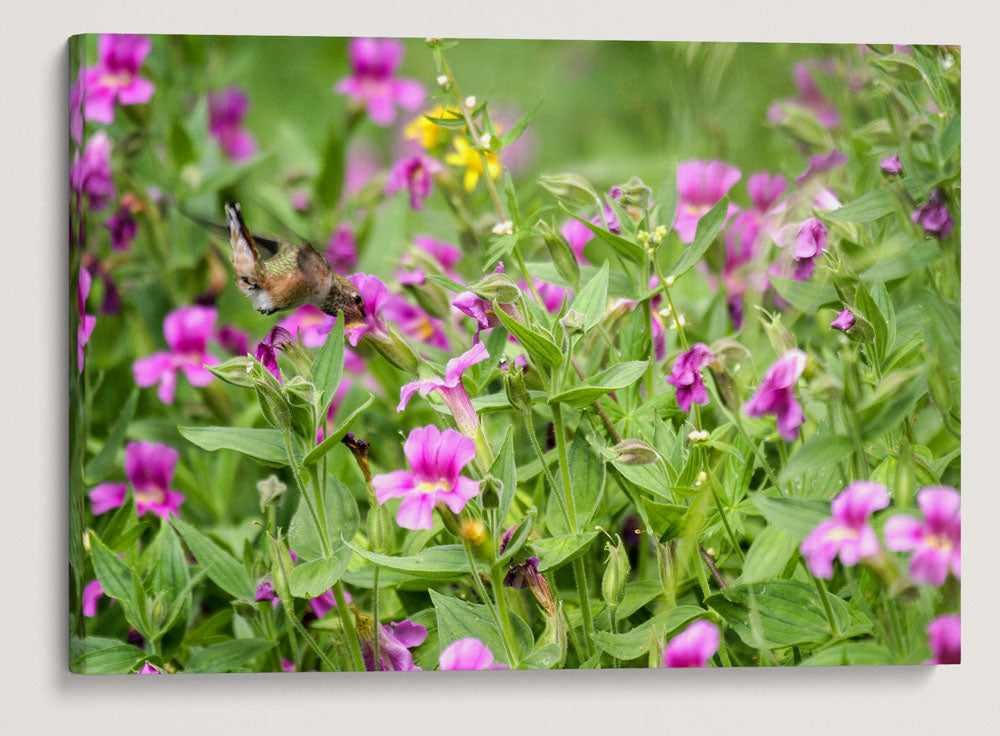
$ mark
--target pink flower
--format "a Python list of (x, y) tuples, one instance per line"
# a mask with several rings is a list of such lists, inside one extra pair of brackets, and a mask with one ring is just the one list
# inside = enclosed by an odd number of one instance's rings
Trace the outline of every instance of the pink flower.
[(233, 355), (244, 356), (248, 354), (249, 350), (249, 337), (245, 332), (232, 325), (224, 325), (216, 331), (215, 338), (218, 344), (225, 350)]
[(247, 96), (237, 87), (229, 87), (217, 93), (209, 93), (208, 98), (209, 132), (218, 142), (224, 153), (233, 160), (244, 160), (253, 156), (257, 148), (255, 138), (242, 127), (249, 104)]
[(345, 171), (344, 194), (349, 197), (359, 193), (379, 170), (381, 165), (375, 149), (358, 140), (348, 146)]
[[(679, 164), (677, 170), (678, 206), (674, 227), (683, 243), (692, 243), (695, 237), (697, 225), (701, 217), (723, 198), (741, 177), (741, 171), (718, 160), (708, 161), (695, 160)], [(736, 212), (735, 205), (730, 205), (727, 218)]]
[(402, 159), (395, 163), (390, 171), (385, 190), (385, 195), (391, 195), (400, 190), (407, 189), (411, 208), (418, 211), (423, 210), (423, 201), (430, 195), (432, 186), (432, 175), (441, 171), (443, 167), (439, 162), (423, 154), (418, 154), (411, 157)]
[(939, 617), (930, 623), (927, 628), (928, 636), (928, 644), (934, 656), (924, 664), (961, 664), (961, 620), (959, 616), (945, 615)]
[(114, 104), (128, 105), (148, 103), (154, 91), (153, 83), (137, 74), (151, 48), (151, 42), (144, 36), (125, 34), (102, 34), (98, 41), (98, 64), (83, 71), (86, 89), (84, 100), (84, 112), (86, 119), (110, 125), (115, 117)]
[(460, 475), (461, 470), (476, 456), (475, 444), (471, 439), (452, 429), (441, 431), (432, 425), (412, 430), (403, 448), (413, 472), (397, 471), (375, 476), (372, 481), (379, 504), (383, 505), (391, 498), (403, 498), (396, 517), (397, 523), (406, 529), (430, 529), (433, 525), (432, 512), (436, 503), (443, 502), (454, 513), (460, 513), (468, 500), (479, 494), (479, 482)]
[[(332, 588), (316, 598), (310, 599), (310, 604), (317, 618), (321, 619), (331, 610), (337, 607), (337, 603), (335, 595)], [(350, 593), (344, 590), (345, 603), (350, 603), (352, 600)]]
[(846, 155), (837, 149), (833, 149), (826, 154), (819, 154), (811, 156), (806, 169), (795, 180), (796, 185), (801, 186), (811, 179), (821, 174), (824, 174), (846, 163), (848, 159)]
[(78, 306), (80, 318), (77, 333), (77, 347), (78, 371), (83, 372), (85, 360), (84, 347), (88, 342), (96, 325), (96, 316), (84, 314), (85, 304), (91, 288), (92, 278), (88, 270), (82, 267), (79, 271), (78, 288)]
[(460, 430), (468, 436), (475, 437), (479, 426), (478, 417), (462, 381), (462, 375), (466, 369), (489, 358), (489, 354), (481, 341), (461, 355), (448, 361), (444, 379), (438, 378), (426, 379), (409, 382), (402, 387), (397, 412), (404, 410), (413, 394), (418, 392), (425, 397), (432, 391), (436, 390), (440, 392), (445, 403), (449, 408)]
[(258, 345), (255, 352), (255, 357), (283, 386), (283, 379), (277, 361), (277, 353), (293, 340), (291, 334), (278, 324), (269, 331), (265, 337)]
[(671, 375), (666, 378), (667, 382), (676, 387), (676, 394), (677, 402), (682, 411), (689, 412), (691, 404), (708, 405), (709, 398), (701, 376), (701, 370), (716, 358), (709, 348), (704, 343), (697, 343), (688, 350), (680, 354), (674, 363)]
[[(554, 284), (542, 281), (537, 279), (533, 279), (536, 288), (542, 300), (543, 305), (547, 311), (554, 314), (561, 308), (563, 303), (567, 296), (571, 299), (573, 295), (569, 290)], [(528, 292), (529, 290), (527, 283), (522, 280), (517, 283), (523, 291)]]
[(845, 308), (836, 317), (830, 324), (831, 327), (846, 332), (852, 328), (857, 321), (849, 309)]
[(84, 588), (82, 592), (82, 612), (85, 617), (94, 617), (97, 612), (97, 605), (100, 598), (105, 593), (99, 580), (95, 579), (88, 583)]
[(792, 349), (787, 352), (768, 369), (755, 394), (743, 407), (748, 417), (758, 417), (768, 414), (776, 414), (778, 431), (785, 440), (791, 442), (797, 437), (799, 427), (805, 419), (803, 410), (795, 396), (795, 385), (804, 370), (806, 359), (805, 353), (797, 349)]
[(138, 226), (131, 209), (124, 205), (117, 209), (113, 215), (102, 224), (110, 231), (111, 246), (114, 251), (127, 251), (137, 234)]
[(415, 111), (422, 104), (425, 94), (422, 86), (416, 80), (395, 78), (395, 73), (404, 55), (404, 47), (399, 41), (391, 39), (355, 38), (348, 44), (352, 76), (339, 80), (334, 87), (335, 92), (347, 95), (364, 105), (368, 115), (375, 124), (384, 127), (391, 125), (396, 119), (396, 104), (410, 111)]
[[(425, 627), (410, 620), (379, 625), (379, 671), (421, 671), (420, 667), (415, 665), (410, 649), (423, 643), (427, 637), (427, 631)], [(374, 637), (362, 640), (362, 655), (367, 671), (376, 671), (374, 652)]]
[(946, 206), (944, 192), (939, 188), (935, 188), (931, 192), (927, 201), (911, 214), (911, 219), (922, 227), (926, 235), (935, 237), (940, 240), (948, 236), (953, 228), (954, 222)]
[(345, 274), (356, 266), (358, 259), (356, 242), (350, 226), (346, 224), (341, 224), (332, 235), (327, 247), (326, 256), (334, 270), (338, 273)]
[(916, 496), (924, 517), (923, 524), (909, 516), (897, 515), (890, 517), (886, 522), (884, 530), (887, 547), (894, 551), (915, 550), (910, 563), (910, 573), (915, 581), (940, 586), (944, 583), (950, 570), (958, 580), (961, 576), (961, 533), (960, 496), (954, 488), (939, 486), (922, 489)]
[(840, 117), (837, 111), (816, 84), (811, 75), (810, 68), (818, 66), (813, 62), (801, 62), (795, 65), (793, 75), (799, 96), (774, 103), (768, 111), (768, 117), (771, 122), (776, 124), (781, 122), (787, 117), (781, 105), (788, 105), (803, 108), (811, 112), (822, 126), (829, 129), (837, 126), (840, 122)]
[(414, 236), (414, 245), (429, 255), (438, 263), (445, 274), (451, 276), (455, 275), (455, 268), (462, 258), (462, 251), (449, 243), (424, 236)]
[(508, 669), (503, 665), (494, 663), (494, 655), (484, 643), (476, 638), (469, 637), (455, 641), (443, 650), (439, 657), (439, 666), (441, 671), (463, 671)]
[(386, 325), (382, 318), (382, 311), (389, 298), (389, 291), (385, 284), (378, 277), (361, 273), (350, 274), (348, 279), (354, 284), (362, 298), (365, 312), (365, 322), (345, 324), (345, 333), (351, 346), (356, 346), (361, 338), (366, 334), (383, 335), (388, 333)]
[(447, 338), (441, 328), (441, 322), (431, 316), (423, 309), (408, 302), (398, 294), (390, 294), (383, 308), (384, 318), (393, 324), (397, 325), (403, 333), (415, 339), (446, 351), (450, 349)]
[(304, 346), (311, 348), (319, 347), (326, 343), (327, 336), (336, 324), (336, 318), (323, 312), (318, 308), (312, 305), (303, 305), (296, 310), (277, 324), (293, 336), (298, 336)]
[(700, 619), (693, 622), (682, 632), (669, 641), (663, 653), (663, 667), (706, 667), (720, 645), (720, 633), (716, 625), (704, 619)]
[(87, 195), (91, 209), (102, 210), (114, 195), (114, 187), (111, 168), (111, 140), (104, 131), (100, 130), (91, 137), (85, 145), (82, 156), (76, 151), (70, 169), (70, 179), (73, 190), (82, 195)]
[(815, 217), (811, 217), (804, 221), (784, 226), (775, 232), (774, 241), (780, 247), (791, 246), (791, 253), (794, 267), (793, 278), (800, 281), (809, 280), (815, 268), (815, 261), (826, 249), (828, 228), (822, 221)]
[(178, 371), (183, 371), (191, 385), (201, 387), (208, 385), (214, 376), (204, 366), (217, 364), (218, 360), (207, 352), (207, 343), (213, 334), (217, 315), (215, 308), (194, 305), (181, 307), (168, 314), (164, 321), (164, 333), (169, 350), (157, 353), (133, 362), (133, 371), (136, 382), (140, 387), (147, 387), (159, 383), (158, 396), (163, 403), (173, 404)]
[(878, 540), (873, 529), (868, 525), (868, 517), (875, 511), (885, 508), (889, 503), (889, 496), (885, 487), (879, 483), (868, 481), (856, 481), (843, 490), (833, 501), (831, 506), (833, 517), (820, 523), (800, 545), (800, 549), (812, 574), (819, 578), (830, 579), (833, 575), (832, 561), (838, 556), (845, 566), (854, 566), (860, 559), (876, 555), (879, 550)]
[[(572, 248), (578, 260), (582, 263), (588, 263), (583, 254), (583, 249), (594, 237), (594, 233), (585, 225), (578, 220), (572, 218), (560, 231)], [(619, 235), (621, 231), (620, 223), (615, 212), (606, 201), (603, 208), (604, 219), (603, 223), (599, 214), (589, 219), (591, 223), (602, 226), (606, 224), (609, 231)], [(608, 198), (619, 200), (623, 196), (620, 187), (613, 187), (608, 194)]]
[[(130, 441), (125, 450), (125, 474), (132, 486), (135, 498), (137, 514), (141, 516), (150, 511), (168, 521), (171, 516), (179, 516), (179, 506), (185, 500), (182, 494), (170, 488), (179, 453), (174, 448), (161, 444)], [(93, 514), (98, 515), (123, 504), (128, 489), (125, 484), (104, 483), (96, 487), (88, 494), (91, 501)]]
[[(481, 331), (502, 324), (493, 309), (492, 303), (480, 297), (470, 290), (458, 294), (452, 302), (452, 306), (462, 313), (474, 319), (477, 325), (473, 341), (478, 342)], [(515, 317), (519, 314), (512, 302), (508, 304), (500, 304), (501, 309), (508, 314)], [(504, 264), (500, 261), (493, 273), (504, 273)]]
[(143, 664), (143, 667), (136, 673), (141, 675), (156, 674), (165, 674), (164, 672), (152, 665), (148, 661)]
[(81, 107), (85, 93), (84, 74), (79, 74), (75, 83), (71, 84), (70, 89), (69, 109), (70, 131), (71, 136), (78, 144), (82, 142), (83, 129), (84, 123)]
[(893, 155), (882, 159), (880, 163), (880, 170), (888, 176), (898, 175), (902, 173), (902, 165), (898, 153), (894, 153)]

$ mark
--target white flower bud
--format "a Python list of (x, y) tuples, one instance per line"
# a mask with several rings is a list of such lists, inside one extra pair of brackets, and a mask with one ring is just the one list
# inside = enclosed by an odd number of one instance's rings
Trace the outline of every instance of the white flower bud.
[(467, 108), (471, 109), (475, 108), (476, 104), (476, 96), (469, 96), (465, 99), (464, 103)]

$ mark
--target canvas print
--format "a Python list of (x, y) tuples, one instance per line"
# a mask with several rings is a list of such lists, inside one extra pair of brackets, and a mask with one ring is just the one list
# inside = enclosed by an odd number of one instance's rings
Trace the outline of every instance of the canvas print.
[(76, 673), (322, 672), (952, 664), (960, 661), (960, 496), (961, 50), (958, 46), (192, 36), (93, 34), (71, 38), (69, 84), (69, 669)]

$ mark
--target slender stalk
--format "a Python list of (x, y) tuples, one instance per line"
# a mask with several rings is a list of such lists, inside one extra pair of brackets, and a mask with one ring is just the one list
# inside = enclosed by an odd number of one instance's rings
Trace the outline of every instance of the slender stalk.
[[(342, 583), (338, 580), (333, 587), (334, 596), (337, 604), (337, 610), (351, 656), (355, 671), (365, 672), (365, 666), (355, 625), (348, 609), (348, 605), (345, 597)], [(379, 631), (376, 628), (374, 635), (377, 641)]]
[(565, 520), (568, 526), (570, 525), (570, 518), (565, 500), (560, 492), (555, 480), (550, 471), (532, 425), (530, 415), (525, 414), (524, 418), (527, 432), (531, 444), (538, 458), (543, 473), (563, 512)]
[[(292, 625), (303, 637), (307, 643), (314, 651), (323, 663), (332, 671), (338, 671), (340, 668), (332, 661), (295, 616), (291, 607), (291, 603), (286, 601), (284, 607), (289, 621)], [(298, 649), (294, 643), (294, 634), (290, 637), (293, 641), (293, 650)], [(296, 664), (298, 664), (298, 658), (297, 651), (293, 651), (293, 654), (296, 658)]]
[(832, 633), (835, 638), (840, 638), (841, 634), (840, 630), (835, 618), (826, 588), (825, 583), (819, 578), (812, 576), (820, 595), (824, 610), (830, 624)]
[(381, 671), (380, 662), (379, 639), (378, 632), (380, 632), (378, 607), (379, 601), (379, 566), (374, 562), (373, 575), (372, 609), (373, 623), (373, 628), (376, 633), (374, 637), (373, 649), (374, 655), (374, 665), (375, 671)]
[[(283, 432), (283, 438), (290, 467), (302, 500), (306, 503), (309, 513), (318, 532), (322, 528), (317, 510), (314, 506), (312, 500), (302, 484), (300, 470), (294, 456), (292, 449), (288, 432)], [(325, 534), (320, 534), (320, 541), (324, 558), (330, 557), (332, 552), (329, 546), (329, 541)]]
[(723, 523), (726, 533), (733, 548), (742, 563), (746, 561), (745, 555), (739, 545), (724, 509), (718, 488), (713, 478), (708, 478), (710, 485), (713, 499), (718, 513)]
[(508, 661), (512, 669), (517, 667), (517, 662), (515, 658), (513, 640), (509, 633), (509, 628), (504, 626), (499, 613), (480, 578), (470, 545), (466, 543), (462, 543), (469, 566), (473, 585), (480, 598), (489, 610), (500, 635)]

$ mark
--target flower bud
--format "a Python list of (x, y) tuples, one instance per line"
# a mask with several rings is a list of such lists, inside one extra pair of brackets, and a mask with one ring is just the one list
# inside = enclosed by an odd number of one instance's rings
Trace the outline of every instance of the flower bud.
[(606, 543), (605, 548), (609, 555), (602, 580), (602, 595), (610, 610), (614, 611), (624, 598), (626, 585), (631, 571), (627, 553), (623, 546), (619, 535), (617, 543), (610, 541)]
[(554, 615), (547, 616), (545, 620), (545, 627), (539, 638), (539, 645), (555, 644), (560, 648), (561, 654), (559, 661), (554, 664), (554, 668), (560, 668), (564, 665), (567, 651), (567, 638), (568, 628), (561, 602), (555, 606)]
[(280, 505), (287, 487), (283, 482), (279, 480), (275, 474), (271, 474), (268, 478), (260, 481), (256, 484), (260, 498), (260, 509), (263, 514), (269, 505)]
[(951, 411), (953, 400), (951, 387), (945, 367), (936, 352), (925, 348), (925, 356), (928, 362), (927, 380), (928, 388), (931, 398), (941, 414), (944, 415)]
[(512, 407), (521, 412), (527, 416), (531, 414), (532, 410), (532, 400), (524, 381), (523, 372), (520, 367), (513, 365), (505, 374), (503, 378), (505, 391)]
[(612, 459), (612, 462), (625, 465), (647, 465), (656, 462), (659, 456), (655, 449), (647, 443), (637, 439), (624, 439), (610, 449), (618, 455)]
[(540, 220), (537, 225), (553, 263), (560, 275), (570, 283), (575, 291), (579, 291), (580, 283), (580, 272), (578, 260), (569, 243), (557, 228), (553, 225)]
[(909, 505), (912, 498), (916, 474), (912, 447), (904, 432), (900, 441), (895, 470), (894, 487), (895, 502), (898, 507), (905, 508)]
[(369, 509), (367, 517), (367, 534), (372, 550), (381, 554), (387, 554), (391, 546), (392, 530), (387, 511), (387, 507), (379, 504), (372, 504)]
[(560, 324), (568, 334), (572, 335), (583, 331), (585, 320), (585, 316), (581, 313), (574, 309), (570, 309), (559, 321)]
[(290, 410), (292, 428), (296, 434), (304, 438), (315, 437), (316, 403), (316, 393), (314, 385), (297, 374), (286, 382), (282, 390)]
[(773, 314), (769, 320), (764, 320), (763, 325), (765, 332), (771, 343), (776, 355), (781, 356), (796, 347), (794, 338), (788, 330), (781, 323), (781, 316), (778, 314)]
[(741, 404), (733, 377), (720, 361), (716, 361), (708, 365), (708, 367), (723, 405), (732, 413), (737, 414), (740, 410)]
[(555, 603), (552, 597), (551, 590), (546, 579), (538, 569), (539, 561), (538, 557), (533, 556), (528, 558), (522, 563), (512, 566), (505, 577), (503, 582), (504, 586), (520, 589), (527, 587), (532, 593), (538, 602), (549, 616), (555, 616)]
[(617, 187), (621, 192), (620, 202), (625, 209), (635, 208), (640, 211), (639, 217), (634, 219), (641, 219), (641, 212), (648, 211), (652, 197), (652, 190), (639, 177), (632, 177), (624, 184)]
[(277, 380), (258, 361), (251, 368), (250, 374), (261, 411), (266, 421), (273, 427), (282, 431), (288, 431), (291, 427), (291, 410)]
[(488, 302), (496, 301), (502, 304), (508, 304), (517, 300), (521, 294), (521, 290), (510, 277), (502, 273), (492, 273), (475, 285), (470, 287), (470, 291)]
[(387, 333), (378, 334), (370, 332), (364, 335), (362, 339), (396, 367), (405, 372), (416, 375), (418, 373), (419, 359), (413, 349), (406, 340), (395, 328), (389, 325)]
[(204, 367), (224, 382), (240, 387), (251, 388), (255, 385), (249, 374), (255, 361), (250, 356), (238, 356), (230, 359), (218, 365)]
[(487, 541), (488, 533), (487, 527), (483, 521), (479, 519), (467, 519), (461, 522), (460, 531), (460, 538), (474, 547), (480, 546)]
[(281, 345), (281, 352), (292, 364), (296, 372), (300, 376), (306, 376), (310, 374), (314, 359), (312, 355), (305, 347), (298, 336), (294, 340), (290, 340)]
[(581, 176), (571, 173), (565, 173), (557, 175), (543, 175), (539, 177), (539, 183), (557, 198), (565, 203), (581, 206), (592, 205), (601, 201), (591, 184)]

